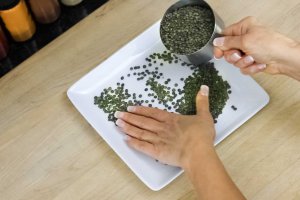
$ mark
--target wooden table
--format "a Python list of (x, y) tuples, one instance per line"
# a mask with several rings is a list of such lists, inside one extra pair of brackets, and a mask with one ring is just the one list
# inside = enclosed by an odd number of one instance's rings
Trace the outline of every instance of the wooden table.
[[(71, 104), (66, 95), (67, 89), (81, 77), (163, 16), (164, 11), (176, 0), (110, 0), (109, 2), (27, 60), (14, 70), (0, 79), (0, 200), (20, 199), (24, 200), (47, 199), (63, 200), (88, 199), (195, 199), (195, 193), (186, 177), (182, 175), (165, 188), (158, 192), (154, 192), (147, 188), (131, 171), (83, 118)], [(300, 199), (300, 83), (286, 77), (261, 74), (253, 77), (270, 94), (271, 100), (268, 106), (251, 119), (218, 146), (217, 150), (228, 171), (243, 193), (250, 199)], [(300, 4), (298, 0), (274, 0), (270, 1), (252, 0), (208, 0), (228, 25), (248, 15), (253, 15), (259, 18), (265, 23), (296, 39), (300, 40)]]

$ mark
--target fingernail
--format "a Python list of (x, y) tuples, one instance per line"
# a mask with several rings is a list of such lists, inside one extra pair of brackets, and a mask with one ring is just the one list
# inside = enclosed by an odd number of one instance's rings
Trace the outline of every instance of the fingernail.
[(120, 127), (123, 127), (124, 125), (124, 121), (120, 119), (119, 118), (116, 122), (116, 125)]
[(238, 53), (234, 53), (230, 56), (230, 60), (233, 62), (236, 62), (242, 58)]
[(223, 46), (224, 44), (224, 42), (225, 38), (223, 37), (218, 37), (220, 38), (215, 38), (213, 42), (213, 45), (218, 47), (219, 46)]
[(260, 70), (262, 70), (266, 68), (266, 64), (257, 64), (257, 68)]
[(208, 96), (209, 92), (209, 87), (205, 85), (201, 85), (200, 91), (201, 95), (206, 96)]
[(116, 118), (121, 118), (123, 114), (121, 113), (123, 112), (117, 111), (116, 111), (114, 115)]
[(217, 60), (221, 60), (221, 58), (216, 58), (214, 55), (214, 59)]
[(245, 64), (252, 64), (254, 62), (254, 58), (251, 56), (246, 56), (244, 59)]
[(135, 106), (128, 106), (127, 109), (128, 112), (134, 112), (135, 110)]

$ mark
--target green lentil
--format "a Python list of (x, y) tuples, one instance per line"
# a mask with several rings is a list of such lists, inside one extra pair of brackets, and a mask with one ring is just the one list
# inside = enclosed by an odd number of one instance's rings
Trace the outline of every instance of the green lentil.
[[(159, 68), (155, 66), (155, 71), (147, 69), (146, 64), (142, 67), (144, 71), (137, 72), (133, 72), (133, 75), (137, 75), (137, 80), (147, 79), (145, 85), (150, 88), (145, 87), (144, 92), (151, 91), (150, 93), (146, 94), (150, 100), (144, 99), (142, 94), (130, 93), (129, 89), (125, 89), (125, 83), (116, 82), (117, 88), (112, 87), (104, 88), (100, 95), (94, 97), (94, 104), (95, 104), (106, 113), (108, 113), (108, 121), (115, 121), (114, 114), (115, 111), (126, 111), (127, 106), (132, 105), (141, 105), (146, 102), (149, 107), (153, 106), (148, 102), (154, 103), (156, 98), (159, 104), (165, 107), (165, 109), (170, 111), (173, 109), (177, 112), (183, 114), (195, 114), (195, 98), (201, 85), (206, 83), (210, 88), (210, 106), (211, 112), (215, 120), (222, 111), (228, 98), (228, 94), (231, 93), (229, 84), (218, 75), (218, 71), (214, 67), (212, 63), (208, 63), (200, 66), (194, 66), (190, 67), (192, 73), (187, 77), (178, 79), (184, 83), (183, 90), (182, 88), (174, 89), (180, 85), (175, 82), (172, 88), (168, 84), (172, 81), (169, 77), (162, 83), (160, 83), (156, 80), (163, 76), (163, 73), (159, 72)], [(153, 62), (158, 60), (157, 65), (159, 65), (159, 61), (172, 62), (176, 59), (182, 64), (186, 66), (190, 66), (190, 64), (178, 59), (177, 56), (167, 51), (160, 53), (152, 53), (146, 61), (152, 60)], [(129, 67), (130, 70), (139, 70), (140, 66)], [(232, 109), (237, 110), (233, 106)]]
[(209, 40), (214, 29), (214, 17), (213, 12), (209, 9), (204, 7), (196, 6), (188, 6), (177, 9), (171, 13), (166, 14), (161, 23), (161, 27), (160, 31), (162, 40), (167, 49), (174, 53), (183, 54), (190, 54), (195, 52), (204, 46)]
[(237, 109), (233, 104), (231, 107), (235, 112)]
[(227, 81), (224, 81), (217, 71), (212, 63), (208, 63), (200, 66), (195, 70), (194, 74), (188, 77), (184, 82), (185, 83), (184, 88), (184, 94), (182, 98), (178, 108), (176, 111), (180, 113), (189, 115), (190, 114), (195, 114), (196, 110), (195, 99), (201, 85), (205, 85), (209, 86), (210, 90), (209, 100), (210, 102), (210, 110), (212, 115), (214, 119), (218, 117), (222, 112), (224, 106), (225, 106), (226, 102), (229, 98), (228, 91), (230, 87)]

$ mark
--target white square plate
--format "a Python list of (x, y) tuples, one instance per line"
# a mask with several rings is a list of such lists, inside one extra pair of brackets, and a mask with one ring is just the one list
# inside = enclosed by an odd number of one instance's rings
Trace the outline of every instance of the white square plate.
[[(157, 22), (143, 33), (122, 48), (105, 61), (83, 77), (70, 88), (67, 93), (68, 97), (77, 109), (98, 133), (111, 147), (136, 175), (150, 188), (155, 191), (159, 190), (168, 184), (182, 173), (182, 169), (175, 167), (164, 165), (147, 156), (128, 147), (125, 142), (123, 135), (113, 123), (107, 120), (107, 114), (94, 105), (94, 96), (98, 96), (104, 88), (115, 85), (119, 81), (121, 76), (125, 77), (126, 88), (139, 93), (144, 93), (144, 86), (143, 81), (138, 83), (134, 78), (127, 78), (125, 75), (129, 72), (129, 68), (133, 66), (145, 64), (145, 58), (155, 52), (161, 52), (165, 50), (159, 35), (159, 28), (160, 22)], [(266, 105), (269, 100), (269, 96), (251, 77), (242, 75), (237, 69), (223, 60), (212, 60), (215, 64), (215, 66), (219, 73), (231, 86), (232, 93), (230, 95), (222, 114), (218, 117), (216, 127), (217, 135), (215, 143), (216, 145), (245, 122)], [(170, 78), (177, 80), (184, 75), (185, 77), (192, 71), (187, 67), (183, 67), (179, 64), (166, 64), (160, 69), (162, 69), (168, 77), (164, 77), (165, 79)], [(232, 104), (237, 108), (236, 112), (231, 109)], [(181, 83), (180, 87), (184, 86)], [(152, 104), (159, 107), (159, 105)]]

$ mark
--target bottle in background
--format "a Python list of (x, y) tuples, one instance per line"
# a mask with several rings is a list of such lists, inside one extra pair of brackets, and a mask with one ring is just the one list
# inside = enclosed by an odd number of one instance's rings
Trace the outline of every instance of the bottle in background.
[(31, 38), (34, 34), (36, 30), (36, 28), (28, 9), (24, 0), (0, 0), (0, 15), (7, 29), (8, 30), (15, 41), (20, 42), (25, 41)]
[(29, 0), (29, 2), (31, 9), (34, 14), (35, 18), (39, 23), (46, 24), (51, 23), (55, 21), (59, 18), (61, 12), (60, 5), (58, 1), (59, 0)]
[(9, 48), (9, 45), (6, 37), (5, 34), (2, 29), (0, 25), (0, 60), (1, 60), (7, 56)]
[(62, 3), (67, 6), (74, 6), (82, 2), (84, 0), (61, 0)]

